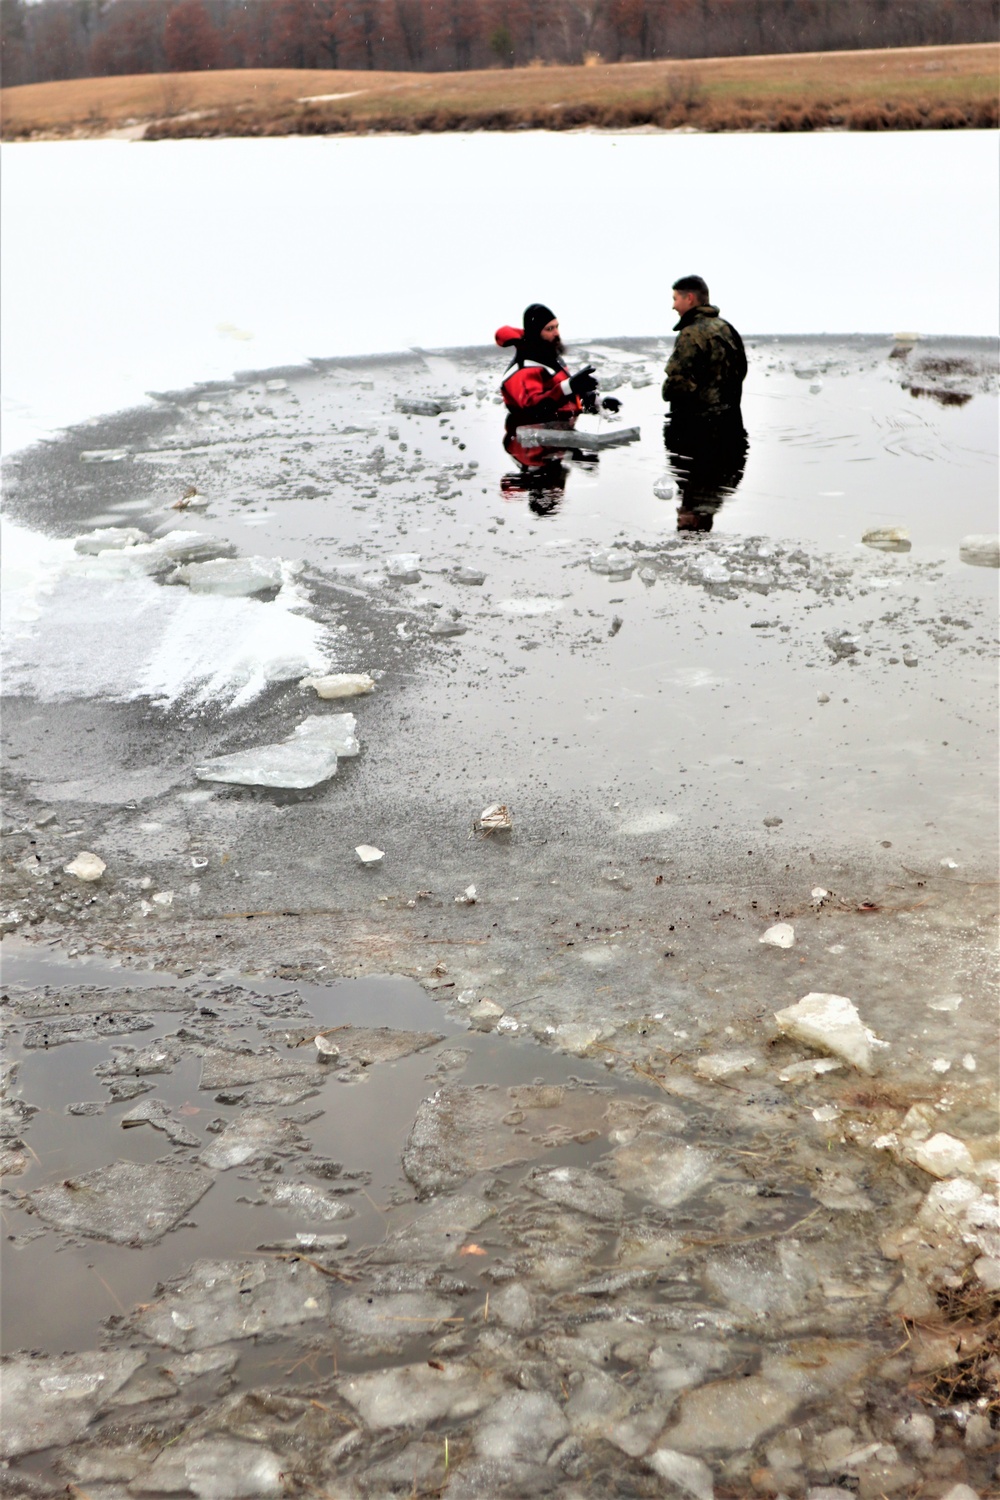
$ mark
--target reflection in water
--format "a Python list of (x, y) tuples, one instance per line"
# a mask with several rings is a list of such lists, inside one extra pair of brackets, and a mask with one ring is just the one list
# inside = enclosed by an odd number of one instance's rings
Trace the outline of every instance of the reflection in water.
[(972, 399), (972, 393), (950, 389), (927, 387), (911, 384), (907, 388), (913, 397), (929, 397), (942, 406), (963, 406)]
[(715, 515), (726, 499), (733, 494), (743, 477), (749, 445), (747, 435), (738, 412), (731, 419), (721, 418), (710, 421), (679, 423), (668, 418), (664, 427), (664, 442), (678, 490), (677, 530), (682, 531), (711, 531)]
[(561, 422), (535, 423), (556, 429), (565, 429), (568, 441), (566, 449), (537, 446), (529, 448), (519, 440), (518, 421), (524, 419), (511, 412), (506, 419), (503, 447), (517, 465), (517, 472), (505, 474), (501, 479), (501, 492), (506, 499), (527, 498), (530, 510), (541, 516), (556, 513), (562, 501), (569, 472), (565, 458), (572, 458), (574, 462), (597, 465), (598, 455), (569, 447), (569, 437), (575, 423), (575, 416)]

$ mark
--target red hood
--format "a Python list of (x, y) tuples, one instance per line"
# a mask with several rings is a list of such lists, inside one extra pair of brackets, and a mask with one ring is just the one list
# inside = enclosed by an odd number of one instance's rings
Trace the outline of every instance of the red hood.
[(496, 330), (495, 341), (501, 348), (512, 345), (521, 341), (524, 337), (522, 329), (505, 325)]

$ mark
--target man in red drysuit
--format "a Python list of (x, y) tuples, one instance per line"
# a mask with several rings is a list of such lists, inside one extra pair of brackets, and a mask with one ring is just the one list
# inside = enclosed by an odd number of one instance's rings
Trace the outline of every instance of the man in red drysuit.
[[(508, 427), (555, 422), (571, 425), (582, 409), (596, 410), (597, 381), (590, 364), (571, 376), (563, 360), (564, 349), (560, 336), (558, 319), (549, 307), (533, 303), (524, 312), (523, 329), (506, 326), (499, 328), (494, 338), (500, 347), (514, 347), (513, 359), (501, 386), (501, 393), (509, 414)], [(607, 396), (601, 403), (606, 410), (617, 411), (621, 403)]]
[[(576, 459), (596, 463), (596, 455), (579, 453), (573, 449), (570, 433), (581, 410), (596, 412), (598, 383), (590, 365), (571, 376), (565, 362), (558, 320), (549, 307), (534, 303), (525, 310), (522, 329), (505, 326), (496, 331), (495, 340), (500, 347), (513, 347), (514, 355), (500, 388), (507, 411), (503, 447), (518, 465), (519, 474), (506, 476), (501, 485), (506, 498), (527, 492), (532, 510), (544, 515), (559, 507), (568, 473), (561, 459), (571, 452)], [(567, 444), (564, 451), (544, 446), (525, 446), (519, 435), (519, 428), (541, 424), (567, 430)], [(618, 412), (621, 403), (614, 397), (605, 397), (600, 404), (607, 411)]]

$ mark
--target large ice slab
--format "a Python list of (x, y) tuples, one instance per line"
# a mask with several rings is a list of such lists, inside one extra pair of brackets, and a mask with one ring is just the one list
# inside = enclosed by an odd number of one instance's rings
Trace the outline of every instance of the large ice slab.
[(232, 559), (219, 558), (188, 563), (180, 567), (170, 576), (169, 583), (186, 584), (194, 593), (209, 593), (233, 597), (245, 597), (279, 589), (284, 581), (284, 573), (281, 560), (252, 556)]
[(247, 1500), (251, 1497), (279, 1496), (287, 1492), (283, 1483), (282, 1461), (276, 1453), (262, 1444), (225, 1437), (202, 1437), (177, 1447), (165, 1446), (135, 1484), (144, 1491), (155, 1494), (191, 1493), (199, 1500)]
[(232, 543), (192, 530), (172, 529), (157, 537), (149, 537), (134, 528), (105, 528), (80, 536), (74, 543), (74, 551), (79, 554), (77, 570), (91, 576), (126, 579), (162, 574), (172, 568), (214, 560), (231, 558), (236, 550)]
[(85, 555), (97, 555), (105, 551), (114, 551), (148, 543), (150, 539), (147, 534), (134, 527), (105, 527), (79, 537), (74, 541), (74, 549), (77, 553)]
[(156, 1300), (139, 1308), (133, 1320), (136, 1331), (156, 1344), (185, 1352), (202, 1349), (240, 1339), (266, 1336), (329, 1317), (329, 1296), (325, 1278), (305, 1262), (200, 1260)]
[(405, 397), (395, 397), (394, 407), (396, 411), (404, 414), (436, 416), (446, 412), (456, 411), (459, 403), (456, 398), (444, 396), (427, 398)]
[(40, 1187), (28, 1196), (41, 1220), (62, 1230), (127, 1245), (155, 1243), (176, 1226), (212, 1185), (211, 1174), (198, 1168), (184, 1168), (161, 1162), (144, 1164), (120, 1160), (90, 1173)]
[(95, 1415), (148, 1358), (142, 1351), (88, 1351), (55, 1358), (40, 1358), (35, 1355), (13, 1358), (5, 1365), (3, 1375), (4, 1420), (0, 1444), (0, 1453), (4, 1458), (69, 1444), (81, 1435)]
[(598, 433), (549, 427), (519, 427), (516, 432), (519, 443), (526, 447), (542, 447), (596, 451), (611, 447), (624, 445), (640, 440), (640, 429), (636, 427), (610, 429)]
[(201, 780), (232, 784), (266, 786), (291, 789), (306, 789), (317, 785), (335, 775), (339, 758), (358, 755), (360, 747), (354, 733), (356, 721), (353, 714), (310, 716), (301, 723), (286, 740), (216, 757), (195, 768), (195, 776)]

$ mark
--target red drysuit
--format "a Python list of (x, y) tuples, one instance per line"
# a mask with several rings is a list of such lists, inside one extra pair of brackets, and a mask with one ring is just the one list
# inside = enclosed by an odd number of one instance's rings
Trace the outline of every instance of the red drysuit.
[[(505, 404), (514, 419), (514, 426), (575, 419), (581, 409), (581, 401), (569, 388), (570, 373), (554, 354), (554, 365), (548, 366), (531, 359), (518, 360), (502, 381), (501, 392)], [(497, 330), (495, 340), (500, 347), (517, 345), (524, 337), (521, 329), (505, 326)]]

